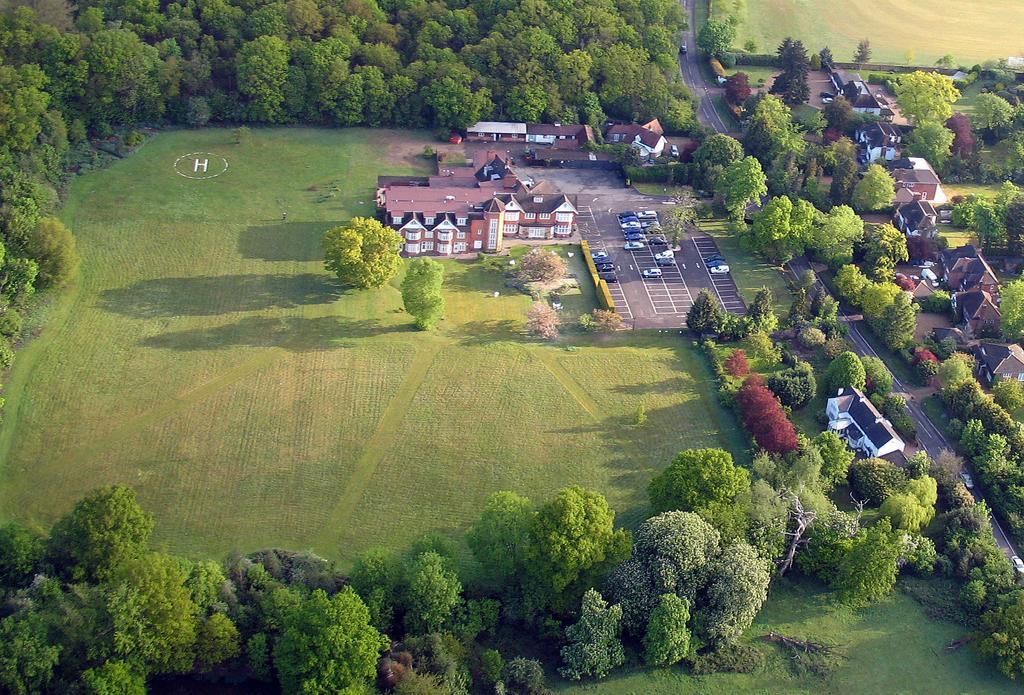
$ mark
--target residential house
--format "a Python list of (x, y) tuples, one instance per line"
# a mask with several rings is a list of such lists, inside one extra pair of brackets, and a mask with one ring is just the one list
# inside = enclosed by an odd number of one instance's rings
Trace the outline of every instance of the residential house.
[(895, 200), (896, 204), (907, 203), (919, 199), (935, 204), (941, 204), (947, 202), (948, 198), (941, 185), (941, 181), (926, 159), (910, 157), (893, 161), (890, 165), (896, 184), (896, 193)]
[(892, 224), (910, 237), (917, 237), (934, 238), (938, 233), (937, 223), (938, 215), (932, 204), (922, 199), (916, 199), (911, 202), (898, 205), (892, 219)]
[(952, 306), (957, 320), (957, 324), (967, 337), (977, 337), (983, 335), (988, 335), (998, 332), (1001, 322), (1001, 313), (993, 297), (989, 292), (979, 289), (968, 291), (952, 294)]
[(968, 343), (968, 339), (961, 329), (953, 327), (935, 327), (931, 333), (931, 338), (936, 342), (942, 342), (948, 339), (952, 341), (958, 347), (964, 346)]
[(947, 249), (941, 253), (942, 272), (941, 279), (949, 287), (952, 292), (961, 292), (978, 289), (997, 296), (999, 292), (999, 280), (984, 256), (971, 244), (954, 249)]
[(656, 119), (644, 125), (634, 124), (614, 124), (605, 131), (605, 141), (609, 143), (626, 143), (639, 152), (644, 159), (652, 159), (661, 155), (667, 145), (660, 123)]
[(527, 128), (526, 123), (481, 121), (467, 128), (467, 140), (473, 141), (510, 142), (526, 142)]
[(588, 143), (594, 141), (594, 133), (590, 126), (576, 124), (572, 125), (554, 124), (526, 124), (526, 142), (546, 145), (553, 149), (563, 149), (572, 150), (581, 148)]
[(879, 122), (874, 122), (858, 128), (855, 134), (855, 139), (861, 148), (860, 159), (863, 164), (871, 164), (880, 161), (893, 161), (899, 158), (903, 141), (902, 129), (889, 123)]
[(880, 93), (876, 94), (872, 93), (868, 84), (863, 80), (859, 74), (854, 73), (848, 74), (840, 70), (833, 70), (830, 74), (830, 79), (836, 92), (847, 100), (855, 112), (883, 116), (883, 111), (888, 109), (888, 102)]
[(903, 452), (906, 445), (889, 422), (860, 390), (853, 388), (841, 388), (835, 397), (828, 399), (826, 409), (828, 421), (828, 430), (838, 433), (851, 448), (868, 457), (883, 457)]
[(438, 175), (427, 177), (379, 177), (377, 203), (385, 222), (400, 232), (404, 239), (403, 252), (407, 256), (430, 255), (447, 256), (473, 252), (494, 252), (502, 250), (505, 239), (515, 238), (534, 239), (568, 238), (573, 234), (577, 213), (574, 197), (559, 193), (550, 184), (540, 182), (531, 187), (520, 181), (504, 156), (495, 152), (480, 152), (472, 162), (439, 162)]
[(924, 299), (933, 294), (935, 290), (926, 279), (916, 276), (909, 276), (901, 274), (896, 274), (896, 280), (897, 284), (914, 299)]
[(996, 379), (1024, 381), (1024, 351), (1019, 344), (1005, 344), (989, 342), (981, 342), (975, 350), (977, 376), (984, 385), (991, 386)]

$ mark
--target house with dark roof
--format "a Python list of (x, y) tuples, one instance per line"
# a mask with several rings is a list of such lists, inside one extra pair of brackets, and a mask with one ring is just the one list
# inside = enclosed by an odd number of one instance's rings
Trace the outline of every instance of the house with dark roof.
[(428, 255), (447, 256), (475, 252), (499, 252), (507, 239), (550, 239), (571, 237), (576, 221), (575, 197), (562, 194), (544, 181), (530, 187), (520, 181), (504, 155), (494, 152), (479, 152), (474, 160), (463, 165), (456, 162), (439, 163), (438, 175), (425, 177), (378, 177), (377, 205), (385, 222), (398, 231), (404, 239), (402, 252), (408, 256)]
[(910, 157), (893, 161), (890, 165), (891, 171), (896, 183), (896, 193), (895, 200), (896, 204), (907, 203), (919, 199), (932, 203), (941, 204), (947, 202), (948, 198), (941, 185), (941, 181), (929, 163), (923, 158)]
[(526, 142), (545, 145), (553, 149), (563, 149), (572, 150), (581, 148), (588, 143), (594, 141), (594, 134), (592, 128), (587, 125), (554, 123), (556, 124), (526, 124)]
[(828, 419), (828, 430), (835, 432), (844, 439), (849, 447), (868, 457), (883, 457), (903, 452), (906, 444), (896, 432), (890, 421), (886, 419), (860, 390), (853, 388), (841, 388), (835, 397), (828, 399), (826, 407), (826, 415)]
[(998, 295), (1000, 283), (992, 268), (979, 250), (971, 244), (956, 248), (944, 250), (941, 254), (942, 272), (941, 279), (949, 287), (952, 292), (963, 292), (977, 289), (982, 290), (992, 295)]
[(958, 347), (968, 344), (968, 339), (961, 329), (953, 327), (937, 327), (932, 330), (931, 335), (932, 340), (938, 342), (942, 342), (948, 339), (952, 341)]
[(881, 161), (893, 161), (899, 158), (903, 141), (903, 134), (900, 128), (891, 124), (882, 122), (875, 122), (859, 127), (855, 134), (855, 141), (860, 145), (860, 159), (863, 164), (869, 164)]
[(634, 123), (630, 124), (612, 124), (605, 132), (605, 141), (609, 143), (624, 143), (639, 151), (642, 157), (646, 159), (652, 159), (661, 155), (667, 145), (667, 141), (663, 135), (663, 130), (659, 122), (655, 120), (643, 125)]
[(863, 80), (859, 74), (853, 73), (848, 74), (841, 70), (832, 70), (829, 76), (835, 91), (846, 99), (856, 112), (881, 116), (888, 105), (883, 97), (872, 93), (868, 84)]
[(1001, 323), (1001, 312), (992, 295), (984, 290), (977, 289), (953, 294), (951, 300), (958, 327), (969, 337), (974, 337), (998, 333)]
[(909, 237), (917, 237), (934, 238), (938, 233), (937, 223), (938, 215), (933, 205), (923, 199), (915, 199), (914, 201), (897, 206), (892, 219), (892, 224), (903, 232)]
[(976, 366), (976, 372), (979, 380), (986, 386), (991, 386), (996, 379), (1024, 381), (1024, 351), (1019, 344), (1006, 344), (990, 342), (982, 342), (975, 348)]

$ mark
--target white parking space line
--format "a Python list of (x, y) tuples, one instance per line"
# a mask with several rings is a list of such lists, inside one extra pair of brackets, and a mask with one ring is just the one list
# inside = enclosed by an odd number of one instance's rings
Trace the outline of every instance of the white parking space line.
[[(633, 320), (634, 316), (630, 308), (623, 289), (619, 285), (619, 283), (607, 283), (610, 295), (614, 301), (615, 307), (615, 311), (626, 320)], [(608, 251), (600, 232), (594, 232), (595, 241), (590, 242), (591, 251)], [(587, 230), (589, 233), (589, 224), (585, 223)], [(593, 218), (592, 212), (590, 213), (591, 220)], [(581, 227), (581, 235), (584, 230)], [(589, 206), (587, 210), (589, 213)]]

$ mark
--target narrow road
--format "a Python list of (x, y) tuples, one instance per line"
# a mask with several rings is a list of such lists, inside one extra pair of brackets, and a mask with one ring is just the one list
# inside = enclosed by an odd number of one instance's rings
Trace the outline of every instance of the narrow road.
[[(954, 447), (916, 401), (912, 400), (907, 387), (893, 374), (893, 392), (907, 401), (909, 411), (917, 428), (917, 441), (934, 460), (943, 449), (955, 451)], [(864, 337), (859, 324), (864, 320), (860, 317), (848, 315), (840, 309), (840, 318), (848, 327), (849, 331), (847, 336), (857, 354), (863, 356), (872, 356), (884, 360)], [(1019, 553), (994, 516), (992, 520), (994, 538), (998, 545), (1009, 558)], [(806, 258), (793, 259), (788, 265), (790, 271), (796, 278), (810, 268)], [(981, 502), (985, 499), (976, 487), (972, 494)], [(965, 468), (977, 479), (970, 462), (965, 462)], [(819, 279), (816, 284), (828, 295), (829, 291)]]
[(684, 32), (682, 41), (688, 46), (688, 55), (679, 54), (680, 69), (684, 82), (689, 85), (695, 96), (699, 101), (697, 111), (698, 120), (720, 133), (728, 133), (729, 129), (714, 106), (714, 97), (722, 91), (716, 84), (712, 84), (707, 81), (701, 69), (696, 44), (696, 3), (700, 0), (682, 0), (685, 8), (688, 1), (688, 29)]

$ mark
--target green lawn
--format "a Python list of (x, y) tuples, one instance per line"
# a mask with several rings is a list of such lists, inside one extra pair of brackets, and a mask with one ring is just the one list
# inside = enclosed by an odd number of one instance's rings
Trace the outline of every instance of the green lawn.
[[(993, 667), (980, 661), (968, 646), (949, 653), (944, 646), (967, 632), (966, 627), (926, 618), (920, 605), (900, 592), (866, 609), (855, 611), (833, 604), (827, 593), (810, 584), (773, 583), (772, 594), (744, 639), (761, 644), (770, 657), (762, 671), (751, 674), (719, 674), (694, 678), (680, 668), (623, 670), (596, 684), (581, 686), (562, 685), (561, 692), (584, 692), (594, 695), (661, 695), (731, 693), (775, 693), (849, 695), (888, 693), (1019, 693), (1019, 686), (1001, 676)], [(781, 649), (760, 640), (771, 630), (793, 637), (832, 644), (841, 655), (837, 670), (826, 679), (808, 675), (797, 675)]]
[[(365, 130), (294, 129), (255, 130), (251, 145), (233, 145), (226, 129), (162, 133), (125, 161), (75, 180), (63, 216), (77, 234), (83, 261), (79, 283), (54, 306), (43, 334), (20, 353), (6, 389), (7, 407), (0, 436), (0, 515), (46, 526), (88, 490), (107, 483), (130, 483), (157, 519), (156, 546), (193, 557), (273, 546), (312, 550), (346, 564), (371, 545), (404, 546), (425, 531), (460, 532), (494, 490), (513, 489), (542, 501), (565, 485), (580, 484), (603, 490), (626, 524), (644, 518), (646, 481), (684, 447), (723, 446), (743, 457), (744, 442), (731, 415), (719, 408), (705, 361), (690, 344), (675, 337), (630, 332), (604, 338), (567, 337), (556, 347), (525, 340), (521, 322), (530, 299), (507, 288), (502, 277), (474, 262), (446, 261), (447, 319), (434, 334), (414, 332), (402, 310), (397, 280), (379, 291), (341, 292), (323, 271), (319, 241), (324, 229), (356, 214), (371, 214), (376, 174), (421, 171), (425, 160), (388, 153), (393, 139), (411, 141), (405, 152), (419, 152), (428, 136)], [(174, 174), (171, 163), (188, 152), (212, 152), (227, 158), (231, 168), (219, 178), (197, 182)], [(592, 290), (565, 298), (567, 314), (592, 306)], [(649, 416), (644, 428), (631, 426), (641, 403)], [(577, 253), (573, 269), (584, 277)]]
[(959, 0), (850, 0), (846, 2), (831, 0), (715, 0), (715, 14), (736, 13), (741, 19), (736, 45), (741, 47), (749, 39), (756, 41), (759, 51), (772, 53), (785, 37), (801, 39), (813, 52), (828, 44), (837, 60), (851, 61), (859, 41), (867, 37), (871, 43), (873, 61), (902, 64), (931, 65), (943, 55), (952, 54), (956, 62), (969, 65), (988, 59), (999, 59), (1022, 54), (1024, 46), (1021, 29), (1024, 25), (1024, 4), (1017, 0), (990, 0), (986, 2), (963, 2)]
[(721, 252), (729, 262), (732, 277), (736, 282), (742, 296), (748, 304), (753, 300), (756, 293), (761, 287), (767, 287), (772, 290), (775, 301), (777, 314), (784, 315), (789, 309), (791, 298), (784, 274), (781, 268), (769, 264), (762, 259), (743, 249), (735, 236), (728, 228), (728, 221), (721, 219), (700, 220), (698, 225), (701, 231), (715, 239)]

